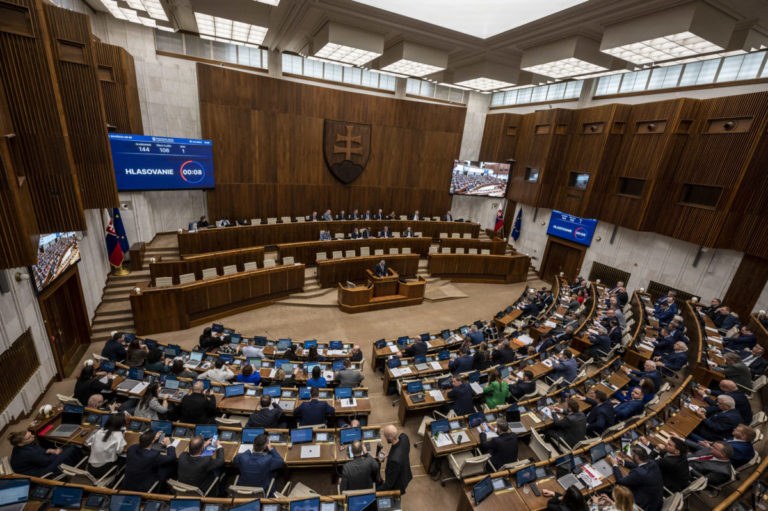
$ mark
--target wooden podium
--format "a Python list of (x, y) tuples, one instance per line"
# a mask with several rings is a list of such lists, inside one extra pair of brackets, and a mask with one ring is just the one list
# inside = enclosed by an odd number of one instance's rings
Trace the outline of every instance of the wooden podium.
[(396, 271), (389, 269), (390, 275), (383, 277), (376, 277), (371, 270), (366, 270), (369, 281), (364, 285), (345, 287), (342, 283), (338, 283), (338, 302), (341, 310), (348, 313), (355, 313), (381, 309), (420, 304), (423, 300), (426, 283), (424, 278), (420, 276), (416, 282), (403, 282), (399, 280), (399, 276)]

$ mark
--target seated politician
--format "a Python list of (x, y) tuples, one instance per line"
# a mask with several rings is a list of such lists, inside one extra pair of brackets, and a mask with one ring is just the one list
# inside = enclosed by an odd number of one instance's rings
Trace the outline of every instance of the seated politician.
[(28, 476), (39, 477), (49, 473), (59, 474), (59, 465), (64, 464), (75, 466), (82, 457), (81, 450), (73, 445), (63, 448), (55, 448), (45, 449), (35, 442), (35, 435), (29, 431), (14, 431), (9, 436), (9, 441), (13, 447), (10, 459), (11, 468), (16, 473)]
[(755, 379), (765, 373), (768, 366), (768, 361), (764, 357), (764, 353), (765, 351), (763, 347), (759, 345), (755, 345), (751, 350), (743, 350), (738, 353), (742, 358), (743, 364), (748, 367), (749, 370), (753, 379)]
[(317, 211), (313, 211), (312, 214), (306, 217), (306, 221), (317, 221), (321, 220), (321, 218), (318, 214)]
[(391, 275), (386, 265), (386, 261), (382, 259), (376, 266), (374, 271), (374, 275), (378, 277), (383, 277)]
[(392, 232), (389, 230), (388, 226), (384, 226), (382, 230), (379, 232), (378, 237), (381, 238), (392, 238), (393, 236)]
[(347, 215), (346, 215), (344, 210), (343, 209), (336, 215), (335, 219), (338, 220), (345, 220), (347, 219)]
[(348, 236), (349, 239), (358, 239), (362, 238), (362, 234), (360, 232), (359, 228), (355, 227), (352, 233), (351, 232)]
[(698, 408), (697, 413), (703, 420), (688, 437), (694, 442), (707, 441), (716, 441), (731, 438), (734, 430), (741, 423), (741, 415), (735, 408), (735, 400), (730, 396), (723, 394), (717, 397), (717, 403), (716, 407)]
[(321, 241), (329, 241), (333, 239), (330, 233), (330, 231), (324, 230), (320, 230), (320, 234), (319, 239)]
[(422, 219), (420, 215), (419, 210), (415, 210), (413, 215), (409, 215), (408, 219), (411, 220), (420, 220)]
[(406, 237), (408, 238), (413, 237), (415, 236), (413, 231), (411, 227), (409, 227), (411, 226), (407, 227), (405, 231), (403, 232), (402, 237)]
[(360, 215), (358, 209), (354, 209), (354, 211), (347, 216), (347, 219), (351, 220), (355, 220), (360, 219)]
[(748, 326), (742, 326), (738, 335), (734, 337), (723, 338), (723, 347), (732, 351), (738, 351), (744, 349), (752, 349), (756, 344), (757, 340), (756, 336)]
[(331, 221), (333, 220), (333, 216), (331, 210), (329, 209), (327, 209), (323, 215), (323, 220), (327, 221)]
[(444, 216), (443, 214), (442, 220), (448, 222), (452, 222), (453, 220), (453, 218), (450, 209), (449, 212), (448, 210)]

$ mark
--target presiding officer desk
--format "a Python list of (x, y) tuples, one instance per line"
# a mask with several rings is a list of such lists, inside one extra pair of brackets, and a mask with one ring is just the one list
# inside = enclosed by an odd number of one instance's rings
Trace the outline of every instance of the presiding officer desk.
[(334, 252), (340, 252), (346, 257), (348, 251), (354, 251), (354, 257), (364, 255), (360, 248), (369, 247), (369, 255), (376, 255), (376, 250), (381, 250), (381, 255), (388, 255), (392, 249), (396, 249), (398, 253), (404, 253), (403, 249), (409, 249), (413, 253), (423, 256), (427, 255), (432, 239), (428, 237), (409, 237), (407, 238), (374, 238), (319, 241), (310, 241), (280, 244), (277, 245), (280, 261), (285, 257), (294, 257), (295, 262), (311, 265), (317, 264), (317, 253), (324, 253), (327, 259), (332, 257)]
[(448, 278), (456, 281), (495, 282), (509, 283), (526, 281), (531, 258), (522, 254), (510, 255), (459, 254), (429, 254), (429, 275)]
[(196, 281), (203, 279), (203, 269), (215, 268), (218, 275), (224, 275), (226, 266), (236, 266), (237, 271), (245, 271), (244, 265), (249, 262), (255, 262), (260, 267), (264, 267), (264, 250), (262, 246), (253, 248), (232, 250), (184, 257), (183, 260), (150, 262), (150, 275), (153, 286), (157, 277), (172, 277), (174, 284), (179, 284), (179, 275), (193, 273)]
[(479, 233), (479, 224), (466, 222), (449, 222), (420, 220), (416, 221), (402, 220), (343, 220), (333, 221), (299, 222), (228, 227), (179, 232), (177, 236), (180, 256), (216, 251), (312, 240), (319, 240), (320, 230), (329, 230), (333, 233), (351, 234), (355, 228), (370, 228), (372, 233), (379, 233), (386, 225), (392, 232), (403, 232), (410, 226), (414, 232), (421, 232), (423, 236), (437, 240), (441, 233), (451, 234), (456, 233), (463, 234), (468, 233), (475, 239)]
[(300, 264), (286, 266), (281, 266), (245, 271), (204, 280), (162, 288), (150, 287), (149, 282), (138, 283), (136, 289), (132, 290), (130, 297), (136, 332), (140, 335), (159, 332), (182, 330), (207, 322), (219, 317), (243, 311), (302, 290), (305, 277), (305, 266)]
[(378, 262), (383, 259), (386, 261), (387, 267), (395, 270), (403, 278), (414, 278), (418, 270), (419, 254), (387, 254), (338, 259), (331, 259), (317, 262), (317, 279), (320, 286), (324, 288), (336, 286), (338, 282), (355, 281), (363, 281), (367, 278), (366, 270), (373, 270)]

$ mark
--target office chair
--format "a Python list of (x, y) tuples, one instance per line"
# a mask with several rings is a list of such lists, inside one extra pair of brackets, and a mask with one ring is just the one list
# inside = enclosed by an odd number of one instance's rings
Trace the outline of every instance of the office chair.
[(216, 476), (209, 486), (204, 491), (197, 487), (183, 483), (173, 479), (167, 479), (167, 483), (175, 497), (206, 497), (218, 484), (220, 477)]

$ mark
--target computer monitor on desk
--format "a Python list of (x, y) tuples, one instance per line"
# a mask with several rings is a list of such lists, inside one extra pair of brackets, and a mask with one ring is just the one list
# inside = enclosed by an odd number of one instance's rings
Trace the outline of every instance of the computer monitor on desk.
[(312, 442), (313, 436), (313, 428), (300, 428), (290, 430), (291, 443), (295, 444)]

